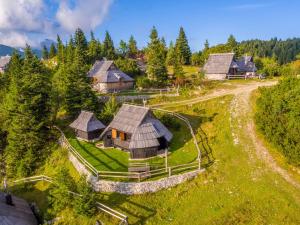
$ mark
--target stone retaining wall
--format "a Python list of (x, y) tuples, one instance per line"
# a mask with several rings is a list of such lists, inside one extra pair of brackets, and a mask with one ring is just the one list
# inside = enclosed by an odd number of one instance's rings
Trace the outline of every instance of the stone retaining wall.
[(83, 164), (79, 162), (77, 158), (69, 151), (69, 159), (79, 173), (87, 176), (87, 178), (91, 183), (95, 191), (100, 192), (115, 192), (128, 195), (142, 194), (147, 193), (156, 192), (160, 190), (169, 188), (177, 185), (186, 181), (194, 178), (200, 173), (205, 170), (198, 171), (200, 170), (193, 171), (178, 175), (174, 175), (170, 177), (163, 178), (155, 181), (137, 182), (119, 182), (103, 180), (99, 180), (88, 171)]

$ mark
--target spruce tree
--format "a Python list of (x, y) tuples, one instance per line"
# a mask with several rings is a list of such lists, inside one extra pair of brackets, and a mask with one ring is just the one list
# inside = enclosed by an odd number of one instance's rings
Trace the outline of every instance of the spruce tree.
[(57, 52), (56, 48), (53, 42), (50, 47), (49, 57), (50, 59), (56, 56)]
[(128, 43), (128, 57), (132, 58), (136, 58), (138, 53), (137, 43), (133, 36), (134, 35), (131, 35)]
[(42, 57), (45, 61), (46, 60), (49, 58), (49, 53), (47, 48), (44, 44), (42, 51)]
[(168, 50), (167, 57), (166, 61), (168, 66), (169, 65), (170, 66), (175, 64), (176, 56), (176, 52), (173, 42), (171, 40)]
[(175, 47), (177, 52), (178, 55), (179, 53), (180, 63), (185, 65), (190, 64), (191, 52), (186, 35), (184, 31), (183, 27), (180, 27), (179, 35), (176, 41)]
[(207, 51), (209, 48), (209, 43), (207, 39), (206, 38), (204, 45), (204, 50), (202, 51)]
[(162, 44), (160, 39), (159, 39), (157, 31), (155, 27), (151, 30), (150, 39), (150, 43), (149, 43), (146, 51), (147, 63), (147, 72), (148, 78), (152, 80), (157, 81), (159, 85), (165, 84), (167, 80), (167, 71), (166, 64), (165, 49), (163, 44)]
[(89, 61), (92, 65), (96, 60), (101, 58), (101, 44), (95, 39), (94, 34), (91, 30), (91, 39), (89, 43), (88, 44), (88, 53)]
[(84, 64), (85, 59), (81, 53), (81, 49), (76, 47), (73, 62), (65, 68), (66, 77), (66, 81), (65, 106), (68, 114), (72, 117), (78, 115), (81, 109), (90, 110), (95, 112), (98, 109), (97, 104), (98, 103), (97, 98), (92, 90), (88, 79), (86, 74), (87, 72), (87, 67), (85, 63)]
[(57, 35), (57, 59), (58, 65), (64, 63), (65, 59), (65, 49), (63, 44), (59, 35)]
[(177, 53), (174, 60), (173, 73), (173, 74), (175, 78), (175, 84), (178, 85), (182, 85), (184, 82), (184, 73), (183, 68), (180, 61), (180, 57)]
[(112, 60), (116, 58), (116, 54), (113, 41), (108, 31), (106, 31), (105, 38), (103, 44), (103, 56), (110, 60)]
[(80, 49), (82, 51), (87, 51), (88, 45), (88, 43), (84, 33), (79, 27), (78, 29), (76, 29), (74, 38), (75, 46), (75, 47)]
[(6, 160), (8, 167), (8, 174), (14, 176), (16, 175), (16, 171), (18, 176), (27, 176), (37, 167), (37, 158), (42, 159), (45, 139), (47, 139), (50, 109), (49, 104), (49, 93), (50, 89), (48, 76), (45, 68), (36, 56), (34, 56), (30, 48), (31, 47), (26, 47), (24, 61), (21, 68), (16, 68), (21, 65), (20, 61), (16, 60), (15, 71), (19, 74), (14, 74), (11, 81), (8, 93), (5, 100), (5, 109), (8, 120), (7, 127), (8, 134), (7, 138), (8, 142), (8, 146), (5, 150), (6, 156)]
[(125, 57), (128, 53), (128, 46), (126, 42), (122, 40), (121, 39), (119, 46), (119, 50), (118, 48), (119, 54), (123, 57)]

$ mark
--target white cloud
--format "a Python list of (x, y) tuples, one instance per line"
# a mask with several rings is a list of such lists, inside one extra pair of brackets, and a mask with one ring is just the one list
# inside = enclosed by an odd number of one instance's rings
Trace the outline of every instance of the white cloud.
[(30, 37), (28, 37), (25, 33), (10, 31), (8, 32), (0, 32), (0, 43), (8, 46), (19, 47), (23, 47), (27, 44), (32, 45), (30, 46), (34, 46), (37, 44), (28, 38)]
[[(40, 40), (46, 38), (55, 38), (56, 34), (64, 36), (74, 32), (76, 28), (81, 27), (85, 32), (94, 29), (102, 23), (113, 1), (114, 0), (61, 0), (59, 1), (55, 0), (50, 2), (45, 0), (0, 0), (0, 44), (4, 44), (16, 47), (24, 47), (26, 43), (37, 46)], [(52, 12), (48, 4), (52, 4), (56, 5), (57, 11)]]
[(82, 0), (77, 0), (74, 7), (71, 6), (68, 1), (62, 1), (59, 6), (59, 8), (56, 14), (57, 19), (62, 28), (70, 32), (72, 32), (79, 27), (86, 31), (93, 29), (100, 25), (107, 14), (110, 6), (113, 0), (88, 0), (90, 1)]
[(9, 30), (14, 29), (12, 30), (33, 31), (40, 31), (43, 27), (43, 22), (40, 18), (43, 11), (44, 5), (42, 0), (0, 0), (0, 30)]

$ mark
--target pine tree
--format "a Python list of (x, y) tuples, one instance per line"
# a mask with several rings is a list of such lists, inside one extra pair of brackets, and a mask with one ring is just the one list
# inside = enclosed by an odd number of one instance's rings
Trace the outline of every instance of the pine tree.
[(73, 61), (75, 49), (75, 46), (73, 37), (71, 36), (68, 43), (67, 42), (66, 51), (66, 63), (71, 64)]
[(128, 46), (126, 42), (122, 40), (121, 39), (119, 46), (119, 50), (118, 48), (119, 54), (123, 57), (125, 57), (128, 53)]
[(19, 176), (26, 176), (30, 174), (37, 165), (36, 158), (42, 159), (43, 155), (43, 150), (45, 139), (47, 139), (50, 109), (49, 104), (49, 91), (50, 93), (49, 79), (45, 68), (36, 56), (34, 56), (29, 46), (25, 50), (25, 54), (24, 61), (21, 68), (16, 68), (21, 65), (19, 60), (16, 60), (15, 70), (18, 74), (15, 73), (10, 84), (9, 91), (5, 100), (5, 109), (9, 124), (7, 124), (7, 128), (8, 134), (7, 138), (8, 142), (8, 146), (5, 150), (9, 176), (10, 175), (16, 175), (16, 171)]
[(173, 42), (171, 41), (169, 46), (167, 56), (167, 60), (166, 58), (167, 65), (173, 65), (175, 64), (176, 56), (176, 52)]
[(63, 44), (59, 35), (57, 35), (57, 59), (58, 65), (65, 62), (65, 49)]
[(93, 64), (96, 60), (101, 58), (101, 44), (95, 39), (94, 34), (91, 30), (91, 39), (88, 45), (88, 52), (89, 62)]
[(186, 35), (184, 31), (183, 27), (180, 27), (179, 35), (176, 41), (175, 47), (176, 49), (176, 51), (180, 58), (180, 63), (185, 65), (190, 64), (191, 52)]
[(167, 81), (168, 76), (167, 75), (166, 61), (164, 45), (162, 44), (160, 39), (158, 38), (158, 34), (156, 29), (155, 27), (151, 30), (150, 39), (150, 43), (149, 43), (146, 51), (147, 63), (147, 72), (148, 78), (152, 80), (157, 81), (159, 85), (165, 84)]
[(232, 35), (230, 35), (227, 41), (227, 43), (228, 47), (232, 49), (233, 52), (237, 46), (237, 42), (234, 36)]
[(133, 36), (134, 35), (131, 35), (128, 43), (128, 57), (132, 58), (136, 58), (136, 57), (138, 53), (137, 43)]
[(84, 52), (85, 51), (87, 51), (88, 47), (88, 43), (84, 33), (80, 28), (77, 28), (75, 32), (74, 41), (75, 43), (75, 47), (80, 49), (80, 50)]
[(44, 44), (42, 51), (42, 58), (45, 60), (49, 58), (49, 53), (47, 48)]
[(174, 62), (173, 70), (173, 74), (175, 78), (175, 84), (178, 85), (182, 85), (184, 82), (184, 73), (183, 68), (180, 61), (180, 56), (177, 54), (176, 54)]
[(50, 47), (49, 57), (50, 59), (56, 56), (57, 52), (56, 48), (53, 42)]
[(96, 195), (93, 189), (89, 183), (87, 183), (86, 178), (85, 176), (82, 176), (79, 181), (77, 186), (77, 190), (80, 195), (81, 196), (76, 195), (74, 199), (73, 206), (76, 213), (80, 215), (91, 216), (95, 214), (97, 209), (96, 204)]
[(116, 54), (113, 41), (108, 31), (106, 31), (105, 38), (103, 44), (103, 53), (104, 57), (108, 58), (106, 59), (112, 60), (116, 58)]
[(209, 48), (209, 43), (207, 39), (206, 38), (204, 45), (204, 50), (202, 51), (207, 51)]
[(65, 107), (68, 113), (72, 117), (77, 116), (81, 109), (89, 110), (93, 111), (97, 111), (97, 98), (92, 90), (88, 79), (86, 75), (87, 71), (87, 66), (86, 66), (84, 57), (81, 53), (81, 48), (76, 48), (75, 50), (73, 63), (69, 65), (65, 68), (66, 80)]

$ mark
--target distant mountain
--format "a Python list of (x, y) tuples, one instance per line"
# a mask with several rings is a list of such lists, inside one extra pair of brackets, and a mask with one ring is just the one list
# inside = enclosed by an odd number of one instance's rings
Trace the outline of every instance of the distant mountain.
[(55, 44), (53, 45), (57, 46), (57, 43), (54, 41), (50, 39), (46, 39), (40, 43), (41, 49), (42, 49), (45, 45), (48, 50), (49, 50), (52, 44)]
[[(0, 58), (1, 56), (12, 55), (13, 52), (16, 51), (22, 56), (24, 55), (24, 49), (20, 48), (18, 49), (8, 46), (0, 44)], [(39, 57), (40, 59), (42, 55), (42, 51), (39, 49), (32, 49), (33, 53)]]

